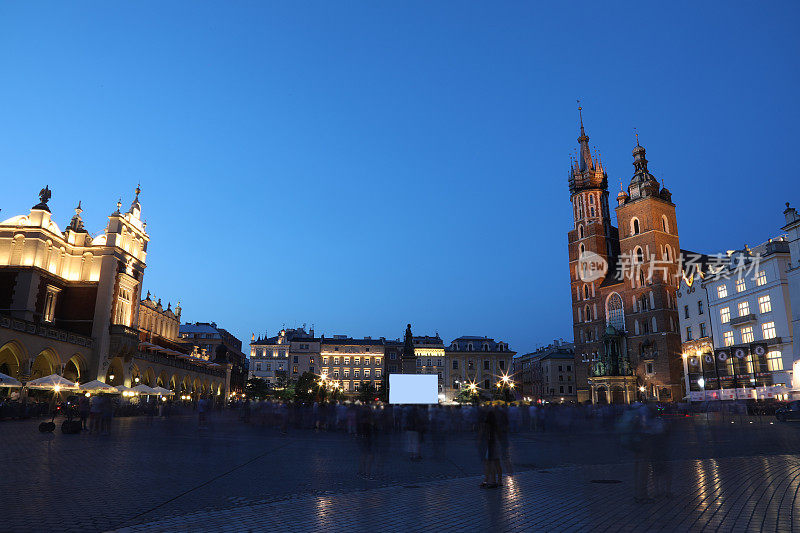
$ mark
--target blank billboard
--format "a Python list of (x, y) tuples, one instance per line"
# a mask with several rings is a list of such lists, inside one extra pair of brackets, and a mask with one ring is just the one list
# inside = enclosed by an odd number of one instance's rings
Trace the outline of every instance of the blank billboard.
[(392, 404), (438, 404), (438, 376), (434, 374), (428, 375), (404, 374), (389, 374), (389, 402)]

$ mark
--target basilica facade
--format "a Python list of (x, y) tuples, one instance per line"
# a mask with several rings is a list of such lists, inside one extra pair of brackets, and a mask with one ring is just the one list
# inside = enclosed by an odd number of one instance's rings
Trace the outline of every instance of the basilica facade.
[(670, 192), (649, 172), (645, 149), (637, 142), (633, 150), (634, 172), (626, 189), (619, 192), (615, 209), (617, 226), (612, 219), (609, 203), (608, 176), (598, 153), (592, 154), (581, 116), (578, 153), (571, 163), (568, 179), (574, 226), (568, 231), (569, 262), (575, 350), (575, 366), (578, 401), (600, 403), (628, 403), (639, 400), (679, 401), (683, 395), (681, 384), (681, 343), (675, 294), (678, 280), (680, 250), (675, 208)]

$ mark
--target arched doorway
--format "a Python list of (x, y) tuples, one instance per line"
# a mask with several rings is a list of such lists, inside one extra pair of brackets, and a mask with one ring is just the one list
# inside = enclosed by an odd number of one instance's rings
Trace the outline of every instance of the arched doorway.
[(135, 365), (131, 365), (131, 388), (142, 383), (142, 376), (137, 366)]
[(601, 386), (596, 389), (597, 403), (602, 405), (608, 403), (607, 390), (605, 386)]
[(19, 380), (20, 362), (26, 359), (22, 348), (18, 343), (11, 341), (0, 347), (0, 372), (10, 376)]
[(36, 356), (31, 366), (30, 377), (31, 380), (51, 375), (52, 374), (59, 373), (60, 368), (60, 364), (58, 356), (53, 350), (48, 348), (44, 350)]
[(62, 374), (65, 378), (75, 382), (79, 382), (84, 374), (84, 367), (82, 358), (79, 354), (75, 354), (68, 361), (65, 366)]
[(611, 400), (613, 404), (622, 404), (626, 403), (625, 398), (624, 390), (618, 386), (614, 386), (611, 390)]
[(156, 385), (163, 388), (166, 388), (168, 383), (170, 383), (170, 381), (165, 371), (162, 371), (159, 375), (156, 382)]
[(151, 387), (156, 387), (156, 381), (155, 374), (152, 368), (148, 367), (144, 374), (144, 384)]
[(110, 362), (106, 377), (106, 383), (115, 386), (124, 384), (124, 369), (122, 359), (119, 357), (115, 357)]

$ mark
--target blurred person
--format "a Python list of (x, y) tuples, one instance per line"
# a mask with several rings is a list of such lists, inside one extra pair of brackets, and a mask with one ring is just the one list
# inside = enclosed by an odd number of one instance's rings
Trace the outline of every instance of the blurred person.
[(90, 409), (90, 401), (88, 397), (84, 394), (82, 394), (79, 399), (78, 406), (78, 411), (81, 423), (81, 430), (87, 430), (87, 420), (89, 415)]
[(623, 412), (616, 427), (620, 434), (622, 448), (632, 455), (634, 466), (633, 470), (634, 484), (633, 488), (634, 496), (634, 502), (643, 504), (655, 501), (648, 495), (647, 487), (651, 469), (650, 458), (650, 442), (648, 442), (646, 431), (649, 415), (648, 409), (640, 404), (633, 404)]
[(500, 486), (502, 473), (500, 462), (500, 444), (498, 436), (498, 427), (496, 415), (493, 410), (489, 409), (482, 418), (478, 425), (478, 444), (479, 456), (482, 462), (484, 474), (484, 480), (480, 485), (481, 488), (496, 488)]
[(358, 410), (357, 417), (357, 437), (360, 453), (360, 461), (358, 474), (367, 479), (373, 479), (374, 449), (374, 443), (375, 431), (374, 422), (371, 410), (367, 407), (363, 407)]
[(100, 430), (102, 435), (109, 435), (110, 433), (111, 419), (113, 415), (114, 404), (113, 404), (111, 398), (104, 394), (101, 398), (101, 413)]

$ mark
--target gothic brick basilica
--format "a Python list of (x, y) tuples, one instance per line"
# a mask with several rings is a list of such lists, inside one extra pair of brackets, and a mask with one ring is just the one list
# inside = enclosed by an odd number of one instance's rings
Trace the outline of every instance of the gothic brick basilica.
[(662, 186), (648, 170), (645, 150), (638, 142), (633, 150), (634, 172), (626, 191), (621, 190), (617, 196), (616, 219), (618, 227), (613, 225), (609, 205), (608, 177), (598, 154), (591, 154), (581, 115), (580, 122), (579, 150), (569, 170), (569, 187), (573, 213), (573, 227), (568, 233), (568, 239), (578, 401), (600, 403), (628, 403), (639, 400), (678, 401), (684, 396), (681, 377), (682, 362), (676, 298), (680, 253), (675, 207), (668, 189)]

